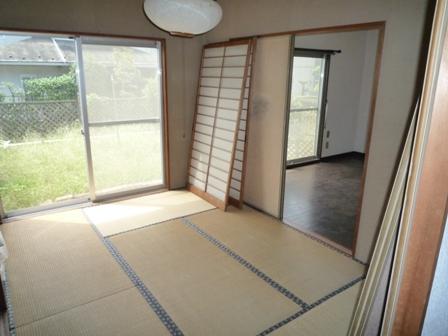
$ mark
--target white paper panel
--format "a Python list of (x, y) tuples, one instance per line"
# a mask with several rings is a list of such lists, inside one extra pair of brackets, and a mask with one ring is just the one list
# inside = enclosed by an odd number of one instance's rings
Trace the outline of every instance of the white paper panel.
[(191, 176), (189, 176), (189, 183), (196, 187), (197, 188), (201, 190), (205, 191), (205, 183), (202, 182), (198, 180)]
[(220, 98), (218, 102), (218, 106), (222, 108), (237, 110), (239, 109), (240, 101), (238, 100), (233, 100)]
[(221, 170), (216, 168), (217, 167), (210, 166), (209, 175), (215, 177), (220, 180), (223, 181), (227, 181), (229, 177), (228, 171), (227, 173)]
[(197, 123), (196, 125), (196, 129), (197, 131), (207, 135), (212, 135), (213, 131), (213, 128), (209, 126), (203, 125)]
[[(231, 182), (234, 189), (240, 189), (242, 162), (237, 160), (244, 158), (244, 143), (247, 111), (242, 111), (244, 96), (247, 104), (247, 99), (249, 92), (245, 85), (249, 70), (245, 71), (249, 43), (244, 43), (236, 45), (210, 48), (205, 47), (200, 76), (200, 84), (197, 103), (197, 112), (195, 116), (195, 126), (193, 137), (192, 151), (189, 172), (189, 180), (191, 184), (222, 201), (227, 201), (226, 193), (231, 191)], [(239, 200), (240, 190), (234, 190), (231, 195)], [(236, 141), (237, 137), (241, 141)]]
[(237, 161), (235, 160), (234, 164), (234, 168), (239, 171), (242, 171), (242, 163), (241, 161)]
[(209, 106), (213, 107), (216, 106), (218, 100), (217, 98), (213, 98), (209, 97), (199, 96), (198, 104), (200, 105)]
[(221, 67), (223, 63), (223, 58), (221, 57), (217, 58), (204, 58), (203, 63), (203, 67)]
[(205, 106), (198, 106), (198, 114), (211, 116), (214, 117), (216, 112), (216, 108)]
[(224, 54), (225, 48), (223, 47), (219, 47), (217, 48), (205, 48), (204, 51), (204, 56), (205, 58), (210, 57), (216, 57), (223, 56)]
[(206, 163), (208, 166), (209, 156), (208, 154), (201, 153), (193, 149), (192, 152), (192, 158), (202, 163)]
[(238, 111), (222, 109), (218, 109), (217, 113), (217, 117), (223, 119), (231, 120), (236, 121), (238, 117)]
[(248, 46), (247, 44), (242, 44), (244, 45), (236, 45), (234, 46), (226, 47), (225, 52), (225, 56), (241, 55), (245, 55), (247, 54)]
[(218, 88), (220, 83), (220, 79), (218, 78), (201, 78), (200, 85), (206, 87), (213, 87)]
[(240, 130), (246, 131), (246, 121), (244, 120), (240, 120)]
[(210, 151), (210, 146), (208, 145), (206, 145), (196, 141), (194, 141), (193, 144), (193, 149), (198, 151), (202, 153), (209, 153)]
[(227, 171), (230, 169), (230, 162), (223, 161), (216, 158), (212, 157), (210, 161), (210, 165), (214, 167), (216, 167), (222, 170)]
[(233, 168), (232, 174), (232, 178), (238, 181), (241, 181), (242, 173), (234, 169)]
[(231, 152), (233, 148), (233, 142), (227, 141), (221, 139), (215, 138), (214, 141), (214, 145), (215, 147), (226, 151)]
[(234, 199), (239, 200), (240, 198), (240, 192), (235, 190), (232, 188), (230, 188), (229, 193), (230, 197), (232, 197)]
[(203, 68), (201, 74), (202, 77), (220, 77), (221, 75), (221, 68)]
[(225, 139), (231, 141), (235, 140), (234, 139), (234, 132), (226, 131), (227, 130), (216, 129), (215, 132), (215, 136), (221, 138), (221, 139)]
[(246, 133), (245, 132), (240, 130), (238, 133), (238, 140), (244, 141), (246, 136)]
[(243, 161), (243, 152), (239, 150), (238, 149), (235, 153), (235, 159), (241, 161)]
[(224, 202), (225, 199), (225, 193), (217, 189), (210, 185), (208, 185), (207, 190), (208, 193)]
[(245, 145), (244, 141), (238, 140), (237, 143), (236, 149), (239, 150), (244, 151), (244, 147)]
[(240, 66), (244, 67), (246, 63), (246, 57), (244, 56), (240, 56), (242, 57), (228, 57), (224, 58), (224, 67), (231, 67), (233, 66), (242, 67)]
[(227, 189), (227, 183), (218, 179), (213, 176), (209, 174), (208, 179), (207, 190), (210, 185), (214, 188), (225, 193)]
[(227, 152), (228, 151), (221, 150), (215, 147), (213, 147), (212, 150), (211, 155), (212, 153), (212, 157), (219, 159), (226, 162), (230, 162), (232, 158), (232, 157), (231, 153)]
[(203, 96), (218, 97), (219, 88), (204, 87), (200, 87), (200, 95)]
[(222, 71), (222, 76), (225, 77), (235, 77), (242, 78), (244, 75), (244, 71), (245, 67), (225, 67)]
[(216, 119), (210, 116), (207, 116), (199, 114), (197, 116), (197, 122), (198, 122), (202, 124), (208, 125), (213, 127), (213, 125), (215, 120)]
[(238, 99), (239, 101), (241, 94), (241, 90), (237, 89), (221, 89), (220, 93), (220, 97), (223, 98)]
[(208, 164), (206, 163), (201, 162), (193, 158), (192, 158), (191, 162), (191, 166), (195, 168), (200, 171), (205, 172), (207, 172), (208, 168)]
[(234, 133), (236, 129), (236, 122), (234, 121), (225, 120), (217, 118), (216, 121), (216, 127), (227, 130), (232, 131), (232, 133)]
[(237, 190), (241, 190), (241, 184), (240, 182), (233, 179), (231, 181), (231, 186), (232, 188)]
[(221, 82), (221, 86), (224, 88), (234, 88), (238, 89), (242, 87), (243, 81), (243, 79), (226, 78), (222, 78)]
[(190, 175), (193, 177), (198, 180), (202, 182), (205, 182), (206, 180), (206, 173), (204, 173), (192, 167), (191, 166)]
[(194, 136), (194, 139), (202, 143), (209, 144), (210, 146), (212, 138), (213, 137), (199, 133), (196, 132)]

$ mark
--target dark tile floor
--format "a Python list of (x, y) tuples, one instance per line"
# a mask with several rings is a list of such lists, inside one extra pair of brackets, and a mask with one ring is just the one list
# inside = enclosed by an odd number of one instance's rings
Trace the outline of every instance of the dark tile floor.
[(284, 221), (288, 224), (305, 231), (317, 234), (351, 250), (354, 234), (355, 219), (360, 195), (360, 185), (363, 166), (363, 159), (357, 156), (348, 156), (350, 157), (338, 158), (287, 170), (285, 184)]

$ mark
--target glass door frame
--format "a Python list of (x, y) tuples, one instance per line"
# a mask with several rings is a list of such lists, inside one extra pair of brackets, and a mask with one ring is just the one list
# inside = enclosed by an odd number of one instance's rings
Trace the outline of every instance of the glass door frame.
[[(75, 48), (77, 65), (76, 69), (78, 90), (78, 98), (82, 128), (79, 132), (83, 133), (86, 152), (85, 151), (86, 158), (89, 190), (87, 194), (73, 199), (53, 203), (46, 205), (41, 205), (5, 212), (3, 205), (1, 195), (0, 196), (0, 224), (6, 219), (28, 215), (35, 213), (55, 210), (61, 208), (75, 206), (81, 206), (90, 202), (96, 202), (109, 200), (166, 189), (170, 189), (170, 164), (169, 155), (168, 120), (166, 56), (166, 40), (162, 38), (142, 37), (134, 36), (86, 33), (77, 33), (54, 31), (36, 30), (5, 29), (1, 28), (0, 33), (15, 35), (63, 37), (61, 38), (73, 39)], [(97, 196), (94, 181), (90, 138), (89, 135), (87, 109), (87, 102), (85, 94), (84, 70), (82, 56), (82, 41), (91, 39), (96, 42), (101, 40), (111, 42), (118, 45), (137, 46), (147, 46), (158, 44), (161, 75), (161, 122), (162, 166), (162, 184), (153, 186), (131, 189)]]
[[(81, 108), (83, 127), (87, 157), (87, 168), (88, 172), (90, 201), (94, 202), (105, 201), (118, 198), (169, 188), (169, 168), (168, 145), (167, 111), (166, 106), (166, 80), (165, 61), (164, 57), (165, 53), (165, 47), (164, 40), (112, 37), (114, 36), (78, 36), (76, 39), (76, 45), (79, 73), (78, 77), (81, 103)], [(84, 66), (84, 62), (82, 48), (83, 43), (89, 44), (121, 46), (136, 47), (156, 47), (159, 52), (159, 63), (161, 74), (160, 80), (161, 94), (161, 110), (160, 123), (161, 127), (162, 171), (162, 182), (161, 184), (144, 187), (126, 189), (115, 192), (109, 192), (99, 195), (96, 188), (93, 164), (90, 133), (90, 127), (97, 123), (89, 123)], [(108, 122), (100, 122), (97, 124), (120, 125), (124, 124), (123, 121), (112, 121)]]
[[(322, 151), (323, 138), (325, 126), (328, 99), (327, 98), (330, 67), (332, 51), (300, 48), (294, 48), (291, 65), (294, 65), (294, 57), (302, 57), (323, 59), (324, 64), (323, 67), (323, 76), (319, 98), (318, 107), (316, 143), (316, 155), (300, 158), (301, 159), (286, 160), (286, 168), (292, 168), (308, 163), (317, 162), (321, 159)], [(291, 109), (289, 108), (287, 120), (288, 120), (287, 131), (287, 140), (289, 136), (290, 124), (290, 119)], [(290, 85), (288, 100), (291, 101), (292, 91), (291, 93), (292, 85)], [(293, 77), (291, 68), (291, 82)], [(288, 140), (286, 145), (288, 147)]]

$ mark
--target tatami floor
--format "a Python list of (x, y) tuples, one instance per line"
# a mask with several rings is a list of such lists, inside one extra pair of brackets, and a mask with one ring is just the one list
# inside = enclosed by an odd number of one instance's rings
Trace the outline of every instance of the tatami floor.
[(179, 192), (158, 196), (150, 196), (84, 209), (53, 213), (11, 222), (0, 226), (10, 252), (6, 270), (11, 334), (21, 335), (243, 335), (346, 335), (365, 271), (364, 265), (270, 217), (247, 207), (241, 210), (231, 207), (227, 213), (216, 209), (189, 193)]

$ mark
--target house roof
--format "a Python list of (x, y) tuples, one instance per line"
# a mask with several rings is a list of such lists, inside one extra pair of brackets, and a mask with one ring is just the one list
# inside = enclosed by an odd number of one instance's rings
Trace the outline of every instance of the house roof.
[[(22, 65), (27, 64), (64, 65), (68, 65), (76, 61), (75, 45), (73, 40), (68, 38), (59, 38), (39, 36), (0, 35), (0, 64), (18, 64)], [(85, 55), (98, 64), (113, 66), (116, 61), (116, 56), (114, 52), (110, 52), (109, 48), (102, 45), (92, 44), (87, 44), (83, 50), (85, 49)], [(158, 53), (151, 48), (132, 47), (132, 56), (134, 64), (140, 67), (154, 68), (158, 68)]]
[(19, 62), (22, 64), (27, 63), (38, 64), (42, 63), (43, 64), (48, 63), (57, 65), (62, 64), (66, 65), (75, 61), (75, 53), (73, 40), (62, 38), (56, 38), (36, 36), (22, 36), (0, 35), (0, 63), (15, 63)]

